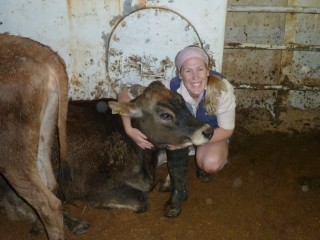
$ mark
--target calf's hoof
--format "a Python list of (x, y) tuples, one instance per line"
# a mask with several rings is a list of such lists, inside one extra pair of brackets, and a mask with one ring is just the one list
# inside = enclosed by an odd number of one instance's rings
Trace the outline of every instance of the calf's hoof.
[(133, 211), (136, 213), (143, 213), (147, 211), (148, 209), (148, 202), (146, 201), (144, 202), (142, 202), (135, 207)]

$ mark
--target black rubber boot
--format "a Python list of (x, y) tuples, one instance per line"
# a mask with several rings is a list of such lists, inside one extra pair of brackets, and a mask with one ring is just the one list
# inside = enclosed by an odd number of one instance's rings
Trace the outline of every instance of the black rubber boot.
[(204, 171), (198, 167), (197, 168), (197, 174), (198, 180), (199, 178), (201, 182), (203, 182), (207, 183), (211, 181), (213, 179), (214, 175), (215, 174), (211, 174)]
[(187, 199), (188, 195), (188, 192), (186, 184), (187, 179), (188, 165), (188, 154), (189, 148), (182, 148), (184, 149), (168, 150), (166, 151), (167, 155), (167, 163), (169, 175), (170, 177), (172, 190), (170, 199), (166, 202), (165, 209), (165, 217), (174, 217), (178, 216), (181, 212), (183, 201)]

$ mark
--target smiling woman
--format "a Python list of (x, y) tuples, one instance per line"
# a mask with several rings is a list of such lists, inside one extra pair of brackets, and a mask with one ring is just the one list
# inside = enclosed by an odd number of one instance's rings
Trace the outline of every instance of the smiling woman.
[(188, 46), (180, 51), (175, 58), (175, 63), (177, 72), (177, 76), (170, 81), (167, 87), (176, 92), (180, 93), (185, 100), (188, 108), (193, 115), (200, 120), (208, 124), (215, 129), (215, 134), (207, 144), (197, 147), (196, 152), (196, 160), (198, 167), (198, 177), (203, 181), (207, 182), (213, 177), (210, 174), (222, 169), (227, 162), (228, 152), (228, 140), (232, 135), (235, 124), (235, 97), (233, 92), (233, 88), (226, 78), (219, 73), (210, 70), (213, 61), (209, 58), (207, 54), (202, 48), (195, 46)]

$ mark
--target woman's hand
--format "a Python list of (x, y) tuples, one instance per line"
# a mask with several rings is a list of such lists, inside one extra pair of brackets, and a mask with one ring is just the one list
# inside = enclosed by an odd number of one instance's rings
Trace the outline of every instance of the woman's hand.
[(128, 136), (138, 145), (142, 148), (145, 149), (150, 149), (154, 147), (154, 145), (148, 141), (146, 136), (139, 130), (135, 128), (129, 127), (125, 129), (125, 130)]
[[(154, 145), (148, 141), (146, 136), (139, 130), (137, 128), (133, 128), (131, 125), (131, 122), (130, 117), (126, 116), (121, 116), (123, 123), (123, 124), (125, 131), (130, 138), (138, 145), (142, 148), (145, 149), (150, 149), (154, 147)], [(118, 94), (118, 101), (121, 102), (128, 102), (131, 100), (129, 95), (128, 90), (124, 90)]]

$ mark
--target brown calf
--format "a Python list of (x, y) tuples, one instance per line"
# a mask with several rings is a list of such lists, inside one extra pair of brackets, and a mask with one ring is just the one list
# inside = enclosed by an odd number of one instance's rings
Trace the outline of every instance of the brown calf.
[(54, 52), (50, 48), (30, 39), (6, 34), (0, 34), (0, 172), (9, 182), (19, 195), (27, 201), (38, 213), (46, 229), (49, 239), (63, 239), (63, 218), (61, 201), (54, 194), (57, 189), (57, 183), (54, 176), (51, 163), (51, 148), (55, 129), (57, 125), (59, 130), (60, 152), (62, 159), (66, 159), (67, 154), (66, 133), (66, 124), (68, 100), (68, 79), (63, 60)]

